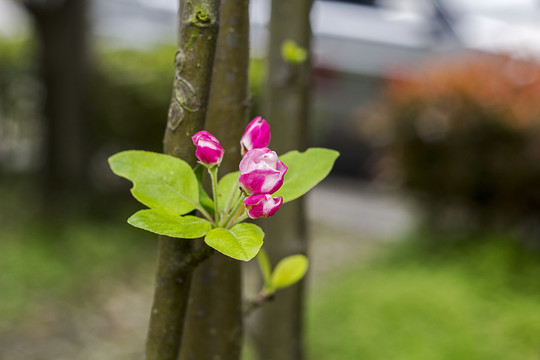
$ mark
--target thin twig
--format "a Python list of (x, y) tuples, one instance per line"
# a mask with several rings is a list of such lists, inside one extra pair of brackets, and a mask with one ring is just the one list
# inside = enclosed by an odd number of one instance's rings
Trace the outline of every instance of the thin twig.
[(274, 293), (267, 293), (263, 291), (261, 291), (257, 296), (256, 298), (251, 300), (247, 302), (244, 312), (244, 317), (247, 317), (267, 302), (272, 301), (275, 297)]

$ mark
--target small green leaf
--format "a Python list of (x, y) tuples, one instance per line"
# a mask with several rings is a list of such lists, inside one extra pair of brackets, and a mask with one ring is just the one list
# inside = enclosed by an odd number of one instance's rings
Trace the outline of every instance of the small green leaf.
[(212, 230), (206, 235), (205, 240), (206, 244), (224, 254), (237, 260), (248, 261), (257, 255), (263, 242), (264, 232), (257, 226), (253, 224), (242, 223), (237, 225), (236, 225), (229, 230), (221, 228), (216, 228)]
[(152, 209), (140, 210), (128, 219), (128, 223), (138, 228), (162, 235), (179, 238), (185, 238), (190, 239), (195, 238), (199, 238), (207, 234), (211, 229), (211, 225), (207, 220), (194, 216), (179, 216), (162, 210)]
[(226, 207), (231, 207), (235, 204), (233, 202), (238, 199), (240, 193), (238, 180), (241, 174), (237, 171), (237, 172), (228, 173), (228, 174), (221, 178), (218, 184), (218, 206), (220, 211), (231, 210)]
[(261, 272), (262, 273), (265, 285), (268, 285), (270, 282), (271, 271), (271, 267), (270, 262), (266, 253), (262, 248), (258, 253), (257, 258)]
[(299, 64), (304, 62), (307, 58), (307, 50), (296, 43), (292, 40), (288, 39), (283, 42), (281, 50), (282, 57), (286, 62), (294, 64)]
[(270, 284), (271, 289), (275, 290), (289, 286), (302, 279), (307, 271), (309, 262), (305, 255), (293, 255), (283, 259), (278, 263), (271, 276)]
[(109, 158), (110, 167), (114, 173), (131, 181), (134, 185), (131, 191), (134, 197), (143, 204), (154, 209), (162, 209), (172, 213), (180, 215), (190, 212), (199, 206), (198, 183), (192, 169), (185, 161), (168, 155), (142, 151), (125, 151), (114, 155)]
[(272, 197), (282, 196), (284, 203), (294, 200), (303, 195), (325, 178), (330, 172), (336, 159), (339, 155), (338, 151), (322, 148), (310, 148), (302, 153), (295, 151), (291, 151), (281, 156), (280, 159), (288, 168), (284, 178), (284, 182), (282, 186)]

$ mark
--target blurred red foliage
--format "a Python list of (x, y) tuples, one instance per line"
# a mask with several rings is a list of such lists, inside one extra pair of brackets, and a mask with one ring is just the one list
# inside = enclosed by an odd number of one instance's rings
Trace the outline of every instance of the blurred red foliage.
[(413, 70), (389, 81), (382, 96), (361, 123), (362, 133), (380, 152), (377, 170), (380, 179), (384, 181), (399, 181), (408, 188), (423, 193), (430, 210), (438, 211), (456, 205), (477, 223), (518, 221), (540, 218), (540, 65), (532, 60), (517, 60), (507, 56), (479, 55), (431, 64), (421, 69)]

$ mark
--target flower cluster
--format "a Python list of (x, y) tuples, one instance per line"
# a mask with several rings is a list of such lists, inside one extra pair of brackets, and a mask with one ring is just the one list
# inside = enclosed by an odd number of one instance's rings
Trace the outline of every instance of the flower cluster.
[[(282, 197), (271, 197), (282, 185), (287, 168), (278, 158), (277, 154), (267, 147), (271, 139), (270, 127), (266, 121), (260, 117), (255, 117), (248, 125), (240, 141), (242, 157), (239, 167), (240, 171), (239, 186), (246, 196), (243, 201), (247, 216), (253, 219), (261, 217), (269, 217), (275, 214), (283, 202)], [(200, 131), (192, 137), (193, 143), (197, 148), (195, 153), (200, 163), (209, 168), (219, 166), (223, 157), (224, 151), (216, 137), (205, 131)]]
[(241, 175), (239, 179), (240, 188), (248, 195), (244, 201), (249, 218), (267, 217), (271, 216), (275, 213), (282, 203), (283, 199), (280, 197), (274, 198), (270, 195), (275, 192), (282, 186), (284, 177), (287, 167), (278, 158), (276, 153), (267, 148), (258, 148), (247, 151), (239, 165)]
[[(268, 147), (270, 139), (270, 128), (264, 119), (257, 117), (250, 122), (240, 140), (238, 155), (243, 154), (237, 171), (229, 172), (218, 179), (218, 173), (223, 171), (224, 150), (218, 139), (207, 131), (201, 131), (191, 137), (198, 162), (196, 166), (175, 156), (137, 150), (123, 151), (110, 157), (108, 161), (113, 173), (133, 182), (132, 195), (147, 208), (136, 212), (127, 220), (130, 225), (157, 234), (180, 239), (203, 239), (208, 248), (203, 247), (200, 254), (211, 254), (210, 248), (236, 260), (249, 261), (259, 254), (265, 279), (262, 296), (270, 296), (278, 289), (290, 285), (300, 279), (307, 269), (307, 259), (299, 255), (290, 256), (279, 262), (273, 271), (261, 250), (265, 234), (259, 226), (244, 220), (274, 216), (284, 202), (293, 201), (305, 194), (328, 175), (339, 153), (333, 150), (318, 148), (310, 148), (303, 152), (291, 151), (279, 156)], [(203, 187), (205, 169), (208, 173), (212, 192), (208, 194)]]

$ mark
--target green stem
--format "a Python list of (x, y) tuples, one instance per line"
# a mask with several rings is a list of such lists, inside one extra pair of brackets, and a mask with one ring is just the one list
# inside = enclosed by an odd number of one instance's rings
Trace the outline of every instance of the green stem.
[(218, 197), (218, 183), (217, 178), (218, 166), (215, 166), (211, 168), (207, 168), (211, 176), (212, 188), (214, 205), (215, 219), (215, 225), (219, 224), (219, 218)]
[(235, 205), (236, 204), (235, 199), (235, 197), (237, 201), (239, 199), (237, 199), (241, 194), (242, 193), (238, 190), (240, 189), (236, 189), (231, 195), (228, 200), (227, 205), (224, 211), (225, 214), (228, 214), (230, 209), (234, 202)]
[(245, 213), (241, 213), (240, 215), (233, 219), (232, 223), (230, 224), (230, 228), (231, 227), (238, 223), (243, 221), (248, 218), (247, 214)]
[(209, 220), (212, 225), (215, 225), (216, 223), (214, 219), (212, 217), (202, 206), (198, 206), (196, 209), (200, 212), (201, 212), (202, 215)]
[(245, 195), (242, 191), (242, 194), (238, 199), (234, 206), (232, 211), (229, 214), (229, 215), (226, 220), (222, 225), (225, 225), (225, 228), (230, 228), (229, 224), (231, 223), (237, 214), (238, 211), (240, 207), (243, 203), (244, 197), (245, 199)]

